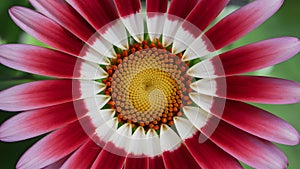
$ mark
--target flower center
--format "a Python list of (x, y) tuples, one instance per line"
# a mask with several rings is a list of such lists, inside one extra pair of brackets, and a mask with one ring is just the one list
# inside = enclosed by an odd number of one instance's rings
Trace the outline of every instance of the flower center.
[(130, 123), (135, 126), (142, 126), (146, 129), (153, 128), (157, 131), (162, 124), (174, 125), (173, 117), (182, 115), (181, 109), (184, 105), (191, 104), (188, 95), (189, 85), (192, 79), (185, 74), (188, 68), (186, 63), (182, 62), (178, 56), (169, 52), (165, 49), (157, 49), (157, 47), (150, 48), (144, 47), (142, 48), (139, 46), (136, 51), (137, 44), (128, 52), (131, 53), (128, 57), (128, 53), (123, 51), (122, 56), (117, 61), (117, 66), (112, 68), (111, 76), (108, 80), (110, 86), (107, 90), (112, 97), (112, 101), (110, 103), (116, 110), (118, 117), (119, 123)]

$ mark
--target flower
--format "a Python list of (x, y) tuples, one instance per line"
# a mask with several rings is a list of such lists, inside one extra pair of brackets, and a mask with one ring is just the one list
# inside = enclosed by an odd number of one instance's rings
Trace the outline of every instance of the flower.
[(54, 48), (52, 49), (22, 44), (6, 44), (0, 46), (0, 60), (3, 65), (30, 73), (53, 77), (58, 79), (37, 81), (19, 85), (0, 92), (0, 109), (7, 111), (23, 111), (2, 124), (0, 128), (0, 139), (7, 142), (18, 141), (49, 133), (29, 149), (18, 162), (17, 168), (42, 168), (47, 167), (60, 168), (151, 168), (242, 168), (240, 161), (256, 168), (286, 168), (288, 159), (272, 142), (295, 146), (299, 141), (299, 134), (291, 125), (271, 113), (244, 102), (272, 104), (286, 104), (300, 102), (300, 83), (277, 78), (240, 75), (285, 61), (300, 51), (300, 42), (297, 38), (289, 37), (276, 38), (250, 44), (218, 54), (218, 50), (230, 44), (258, 26), (278, 10), (282, 4), (283, 0), (257, 0), (239, 9), (223, 19), (211, 28), (207, 28), (227, 4), (230, 0), (179, 0), (172, 0), (168, 8), (168, 0), (146, 0), (146, 14), (141, 12), (141, 2), (121, 0), (84, 1), (76, 0), (30, 0), (32, 4), (39, 12), (21, 7), (13, 7), (9, 12), (16, 24), (36, 38)]

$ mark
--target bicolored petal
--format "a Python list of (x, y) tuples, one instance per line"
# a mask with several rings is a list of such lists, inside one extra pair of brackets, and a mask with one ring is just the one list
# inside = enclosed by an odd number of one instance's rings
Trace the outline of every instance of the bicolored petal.
[(189, 14), (184, 21), (182, 25), (178, 30), (176, 34), (174, 40), (173, 47), (172, 49), (177, 53), (181, 52), (187, 48), (207, 27), (218, 15), (225, 7), (228, 4), (229, 0), (202, 0), (197, 4)]
[(300, 51), (300, 43), (299, 39), (291, 37), (280, 37), (282, 38), (277, 38), (266, 40), (248, 45), (226, 52), (207, 60), (205, 60), (197, 64), (190, 68), (187, 72), (190, 76), (202, 78), (210, 78), (220, 76), (227, 76), (249, 72), (257, 70), (280, 63), (288, 59), (296, 54)]
[(160, 143), (160, 139), (158, 135), (154, 129), (150, 129), (147, 131), (146, 138), (147, 138), (146, 142), (147, 146), (146, 145), (145, 155), (149, 157), (148, 160), (149, 165), (149, 169), (163, 169), (165, 168), (164, 165)]
[(100, 152), (101, 152), (102, 148), (98, 145), (92, 140), (90, 140), (83, 145), (71, 155), (67, 161), (60, 167), (63, 169), (72, 168), (89, 169), (92, 165), (94, 161)]
[[(287, 158), (282, 151), (270, 142), (259, 138), (247, 133), (232, 126), (226, 123), (227, 122), (220, 121), (216, 118), (211, 118), (206, 126), (205, 126), (199, 130), (205, 135), (213, 142), (225, 151), (237, 159), (252, 167), (257, 168), (287, 168)], [(207, 133), (207, 131), (210, 132), (212, 126), (218, 125), (212, 135)], [(217, 120), (217, 123), (214, 121)]]
[(147, 146), (147, 142), (148, 138), (146, 136), (145, 131), (143, 127), (138, 127), (133, 134), (132, 137), (131, 141), (128, 147), (127, 148), (128, 155), (127, 156), (125, 165), (125, 169), (138, 169), (143, 168), (147, 169), (148, 167), (148, 157), (145, 153), (148, 145)]
[(107, 60), (105, 56), (95, 50), (87, 45), (79, 39), (64, 28), (45, 16), (38, 13), (30, 9), (25, 8), (21, 7), (14, 7), (9, 10), (10, 15), (17, 25), (25, 31), (39, 40), (59, 50), (64, 52), (87, 60), (106, 65), (109, 64), (109, 60)]
[(266, 77), (252, 76), (230, 76), (225, 78), (227, 79), (222, 78), (210, 79), (206, 79), (200, 80), (191, 84), (191, 87), (198, 92), (203, 94), (225, 98), (229, 99), (242, 101), (249, 102), (261, 103), (270, 104), (286, 104), (295, 103), (300, 101), (300, 83), (288, 80), (281, 79), (277, 78)]
[(53, 163), (57, 161), (71, 153), (84, 143), (89, 138), (82, 129), (80, 123), (77, 121), (73, 123), (50, 134), (45, 137), (39, 141), (35, 144), (23, 154), (17, 165), (17, 168), (41, 168)]
[(185, 119), (181, 118), (175, 118), (174, 120), (176, 128), (188, 149), (198, 163), (202, 168), (208, 168), (206, 169), (215, 168), (225, 168), (223, 169), (230, 168), (239, 168), (241, 169), (242, 167), (238, 161), (209, 140), (210, 139), (207, 139), (203, 142), (200, 143), (199, 139), (201, 136), (200, 137), (200, 132), (195, 128), (191, 122)]
[(141, 43), (144, 39), (144, 32), (145, 34), (144, 25), (144, 17), (142, 13), (141, 12), (141, 4), (140, 0), (130, 0), (132, 1), (124, 0), (114, 0), (116, 6), (119, 14), (123, 23), (126, 27), (128, 31), (133, 37), (137, 42)]
[(195, 94), (192, 99), (200, 106), (204, 106), (206, 110), (215, 116), (220, 118), (232, 125), (254, 135), (270, 141), (279, 143), (281, 144), (294, 145), (298, 144), (300, 137), (297, 131), (290, 124), (270, 113), (266, 111), (251, 105), (241, 102), (229, 100), (225, 100), (220, 98), (213, 97), (200, 94)]
[(126, 150), (129, 143), (130, 145), (132, 128), (131, 125), (127, 123), (122, 126), (114, 133), (106, 144), (101, 152), (98, 156), (92, 167), (93, 169), (100, 168), (106, 169), (115, 168), (122, 168), (122, 165), (123, 166), (128, 152)]
[(168, 169), (177, 169), (186, 168), (186, 166), (189, 166), (189, 168), (201, 168), (198, 164), (194, 159), (184, 144), (182, 144), (181, 140), (177, 134), (169, 127), (166, 125), (162, 125), (161, 128), (160, 132), (160, 136), (161, 148), (163, 152), (163, 158), (165, 166)]
[(102, 37), (96, 35), (96, 30), (92, 27), (90, 25), (81, 15), (68, 4), (64, 1), (58, 0), (30, 0), (30, 3), (40, 12), (46, 16), (50, 18), (68, 30), (83, 41), (91, 46), (100, 53), (105, 54), (103, 55), (112, 57), (116, 55), (112, 45)]
[(192, 10), (198, 2), (198, 0), (172, 0), (166, 17), (164, 25), (163, 32), (162, 42), (163, 46), (167, 47), (168, 46), (173, 42), (174, 38), (175, 35), (178, 29), (184, 20)]
[(101, 2), (97, 0), (82, 1), (80, 0), (67, 0), (67, 2), (91, 24), (95, 30), (96, 30), (107, 40), (118, 47), (124, 49), (128, 49), (128, 47), (127, 34), (124, 26), (119, 18), (117, 11), (112, 1), (110, 0), (102, 0)]
[[(11, 118), (1, 125), (0, 130), (0, 139), (3, 141), (9, 141), (7, 142), (24, 140), (30, 138), (49, 132), (56, 129), (61, 128), (70, 123), (82, 118), (83, 116), (87, 116), (91, 117), (92, 123), (96, 126), (105, 121), (111, 119), (114, 114), (114, 111), (108, 109), (104, 110), (100, 110), (107, 102), (110, 99), (105, 96), (98, 96), (74, 101), (49, 107), (34, 110), (21, 113)], [(88, 126), (91, 127), (90, 123)]]
[(228, 45), (246, 34), (254, 29), (261, 24), (271, 16), (279, 9), (283, 2), (283, 0), (256, 0), (242, 7), (226, 17), (219, 22), (215, 25), (209, 30), (205, 33), (208, 38), (213, 45), (216, 50)]
[(76, 100), (93, 96), (104, 89), (105, 85), (97, 82), (81, 80), (45, 80), (43, 81), (32, 82), (15, 86), (0, 92), (0, 109), (8, 111), (18, 111), (34, 109), (60, 104)]
[(22, 44), (10, 44), (6, 45), (0, 45), (0, 63), (13, 68), (31, 73), (47, 76), (62, 78), (67, 78), (90, 79), (98, 79), (107, 77), (108, 74), (100, 67), (97, 64), (77, 58), (61, 52), (41, 47)]
[(153, 41), (157, 38), (161, 38), (160, 37), (163, 32), (164, 22), (165, 20), (165, 14), (167, 10), (168, 4), (168, 0), (146, 0), (146, 15), (148, 32), (150, 40)]

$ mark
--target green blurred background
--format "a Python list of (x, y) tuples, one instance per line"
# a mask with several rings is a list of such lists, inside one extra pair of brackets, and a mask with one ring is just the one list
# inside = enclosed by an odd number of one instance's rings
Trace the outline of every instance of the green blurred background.
[[(261, 26), (233, 44), (229, 46), (231, 48), (257, 41), (269, 38), (283, 36), (292, 36), (300, 38), (300, 0), (286, 0), (281, 9), (273, 16)], [(0, 5), (0, 44), (7, 43), (24, 43), (42, 45), (41, 43), (25, 33), (15, 25), (9, 17), (7, 10), (12, 6), (17, 5), (30, 7), (30, 6), (27, 0), (1, 0)], [(14, 168), (17, 161), (24, 152), (28, 148), (41, 137), (39, 137), (20, 142), (8, 143), (0, 142), (0, 169), (10, 169)], [(263, 75), (284, 78), (300, 82), (300, 53), (293, 58), (285, 62), (266, 69), (251, 73), (254, 75)], [(42, 77), (14, 70), (1, 65), (0, 66), (0, 91), (14, 85), (37, 80)], [(287, 105), (261, 105), (255, 104), (258, 106), (276, 114), (290, 123), (300, 132), (300, 116), (299, 112), (300, 108), (300, 103), (297, 104)], [(289, 159), (289, 164), (288, 169), (300, 169), (300, 145), (294, 146), (277, 145), (286, 153)], [(8, 112), (0, 112), (0, 124), (1, 124), (16, 113)], [(225, 13), (236, 8), (231, 6), (225, 11)]]

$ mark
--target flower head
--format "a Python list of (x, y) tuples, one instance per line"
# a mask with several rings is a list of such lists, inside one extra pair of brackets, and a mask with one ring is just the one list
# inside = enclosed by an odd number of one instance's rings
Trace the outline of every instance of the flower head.
[(272, 104), (286, 104), (300, 102), (300, 83), (277, 78), (241, 75), (285, 61), (300, 51), (300, 42), (297, 38), (285, 37), (270, 39), (254, 43), (224, 52), (219, 51), (261, 24), (278, 10), (282, 4), (283, 0), (257, 0), (242, 7), (209, 28), (208, 28), (230, 0), (171, 0), (146, 0), (146, 13), (142, 12), (141, 1), (115, 0), (86, 0), (30, 0), (31, 4), (36, 8), (38, 12), (22, 7), (12, 7), (9, 12), (15, 23), (25, 31), (54, 49), (22, 44), (6, 44), (0, 46), (0, 60), (3, 65), (27, 72), (56, 78), (18, 85), (0, 92), (0, 109), (7, 111), (23, 111), (2, 124), (0, 128), (0, 140), (9, 142), (23, 140), (50, 132), (27, 151), (18, 162), (17, 168), (42, 168), (46, 167), (81, 168), (242, 168), (240, 161), (256, 168), (286, 168), (288, 159), (272, 142), (290, 145), (297, 145), (299, 141), (299, 134), (292, 126), (278, 117), (264, 110), (251, 105), (245, 102)]

